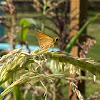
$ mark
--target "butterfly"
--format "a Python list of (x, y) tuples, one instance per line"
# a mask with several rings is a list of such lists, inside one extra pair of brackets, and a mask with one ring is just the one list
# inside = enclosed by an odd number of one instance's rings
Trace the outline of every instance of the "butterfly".
[(38, 40), (39, 44), (42, 49), (42, 50), (50, 48), (53, 48), (55, 44), (56, 44), (59, 39), (59, 37), (53, 37), (49, 36), (38, 30), (36, 33), (36, 36)]

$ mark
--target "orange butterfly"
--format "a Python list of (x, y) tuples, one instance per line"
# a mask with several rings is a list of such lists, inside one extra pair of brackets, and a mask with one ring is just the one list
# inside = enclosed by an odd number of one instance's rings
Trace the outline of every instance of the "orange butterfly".
[(40, 31), (37, 31), (36, 34), (39, 44), (43, 51), (43, 49), (46, 49), (54, 47), (54, 46), (57, 42), (59, 39), (59, 37), (52, 37), (47, 35)]

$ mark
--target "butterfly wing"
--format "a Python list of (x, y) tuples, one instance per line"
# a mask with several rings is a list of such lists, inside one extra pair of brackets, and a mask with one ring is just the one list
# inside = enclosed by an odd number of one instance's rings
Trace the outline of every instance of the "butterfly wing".
[(42, 49), (46, 49), (54, 46), (53, 39), (53, 38), (39, 31), (37, 31), (36, 34), (39, 44)]

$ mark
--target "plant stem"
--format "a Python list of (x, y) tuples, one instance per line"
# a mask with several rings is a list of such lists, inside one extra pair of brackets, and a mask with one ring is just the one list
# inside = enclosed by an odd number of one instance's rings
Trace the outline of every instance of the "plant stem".
[[(13, 88), (13, 96), (14, 100), (21, 100), (21, 96), (20, 85), (15, 85)], [(13, 83), (15, 80), (15, 74), (13, 74)]]
[(13, 92), (14, 100), (21, 100), (21, 96), (20, 85), (16, 85), (15, 87), (14, 85)]
[(53, 96), (53, 100), (56, 100), (56, 93), (55, 88), (52, 92)]
[(45, 17), (47, 5), (47, 0), (45, 0), (43, 8), (43, 12), (42, 19), (41, 31), (44, 31)]
[(10, 32), (10, 36), (9, 36), (11, 47), (11, 49), (15, 49), (15, 43), (14, 42), (15, 36), (14, 32), (15, 34), (15, 30), (16, 20), (16, 11), (14, 6), (12, 0), (7, 0), (8, 5), (9, 9), (9, 14), (11, 18)]

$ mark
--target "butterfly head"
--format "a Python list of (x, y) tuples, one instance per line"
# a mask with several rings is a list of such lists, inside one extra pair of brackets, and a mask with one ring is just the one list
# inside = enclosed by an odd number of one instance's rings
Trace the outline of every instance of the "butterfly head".
[(55, 44), (57, 44), (59, 40), (59, 37), (57, 37), (53, 38), (54, 45)]

